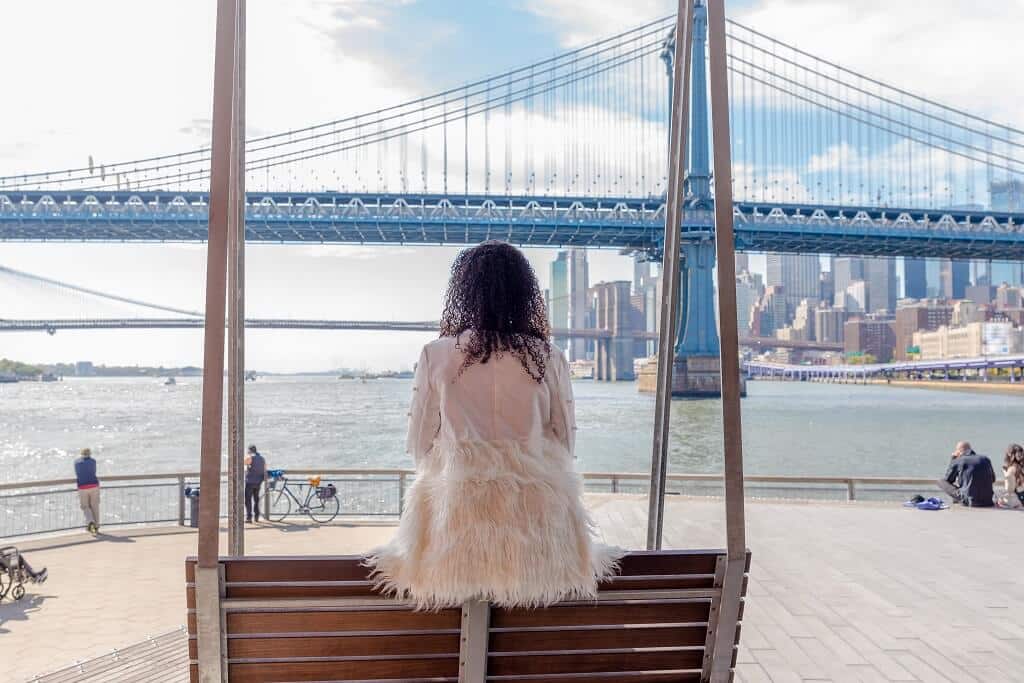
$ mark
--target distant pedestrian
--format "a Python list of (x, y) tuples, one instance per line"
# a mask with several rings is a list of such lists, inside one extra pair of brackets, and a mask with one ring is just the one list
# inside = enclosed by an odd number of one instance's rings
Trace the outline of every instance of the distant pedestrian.
[(96, 474), (97, 464), (92, 457), (90, 448), (84, 448), (81, 452), (81, 456), (75, 461), (74, 465), (81, 508), (84, 514), (88, 532), (94, 534), (98, 533), (100, 520), (100, 498), (99, 481)]
[(1024, 508), (1024, 447), (1018, 444), (1011, 444), (1005, 454), (1003, 467), (1004, 479), (1004, 491), (1000, 494), (996, 494), (995, 499), (996, 505), (1004, 508), (1019, 509)]
[(993, 507), (993, 486), (995, 479), (994, 467), (988, 457), (976, 453), (968, 442), (960, 441), (956, 447), (944, 478), (938, 482), (938, 487), (952, 497), (954, 503), (958, 503), (971, 507)]
[(260, 489), (264, 482), (266, 470), (266, 463), (264, 458), (258, 451), (255, 445), (250, 445), (245, 460), (246, 467), (244, 496), (246, 515), (246, 522), (259, 522), (260, 513), (259, 506), (259, 495)]

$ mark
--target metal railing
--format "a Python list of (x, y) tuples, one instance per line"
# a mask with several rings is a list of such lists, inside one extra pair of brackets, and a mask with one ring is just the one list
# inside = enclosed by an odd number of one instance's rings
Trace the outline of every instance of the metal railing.
[[(198, 472), (176, 472), (163, 474), (114, 475), (102, 477), (101, 498), (101, 526), (172, 523), (185, 525), (191, 522), (189, 502), (183, 494), (184, 489), (198, 483)], [(858, 477), (826, 477), (751, 475), (744, 478), (748, 499), (831, 501), (901, 501), (916, 493), (928, 495), (936, 491), (935, 480), (918, 478)], [(0, 539), (63, 531), (85, 527), (73, 478), (0, 484)], [(290, 486), (306, 486), (305, 477), (318, 474), (337, 487), (340, 504), (339, 520), (398, 517), (402, 512), (405, 492), (416, 473), (410, 469), (319, 469), (287, 469)], [(587, 472), (582, 474), (586, 491), (594, 493), (647, 494), (649, 474), (614, 472)], [(713, 474), (669, 474), (666, 492), (671, 495), (714, 497), (723, 496), (722, 476)], [(222, 486), (221, 510), (225, 511), (226, 486)], [(293, 510), (292, 518), (302, 514)]]

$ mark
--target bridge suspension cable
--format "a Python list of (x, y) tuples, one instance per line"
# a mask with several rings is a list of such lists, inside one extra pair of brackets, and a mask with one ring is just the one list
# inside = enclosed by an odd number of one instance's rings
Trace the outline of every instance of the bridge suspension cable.
[[(583, 197), (658, 197), (665, 191), (668, 82), (658, 56), (674, 17), (665, 17), (555, 56), (456, 87), (372, 111), (251, 139), (246, 143), (247, 185), (253, 193), (299, 192), (390, 193), (448, 194), (453, 190), (469, 194)], [(809, 53), (733, 20), (727, 26), (735, 189), (736, 200), (785, 204), (943, 209), (987, 206), (995, 203), (1017, 205), (1024, 202), (1024, 131), (901, 89)], [(0, 194), (17, 190), (163, 192), (204, 191), (209, 172), (209, 149), (203, 148), (175, 154), (0, 178)]]
[(192, 318), (202, 319), (205, 315), (201, 312), (188, 310), (151, 303), (132, 298), (88, 288), (70, 283), (21, 271), (0, 265), (0, 275), (34, 283), (48, 285), (54, 287), (92, 296), (104, 300), (119, 302), (157, 311), (175, 313)]

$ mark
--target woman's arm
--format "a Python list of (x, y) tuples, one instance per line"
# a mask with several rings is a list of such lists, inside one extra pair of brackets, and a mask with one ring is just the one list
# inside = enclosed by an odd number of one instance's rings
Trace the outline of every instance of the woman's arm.
[(430, 380), (429, 363), (426, 346), (424, 347), (416, 367), (410, 410), (408, 414), (409, 420), (406, 447), (406, 452), (413, 456), (414, 461), (417, 465), (430, 451), (441, 426), (440, 407), (440, 398)]
[(551, 360), (548, 370), (551, 374), (552, 399), (551, 410), (551, 419), (552, 429), (556, 437), (568, 451), (571, 456), (575, 457), (574, 453), (576, 424), (574, 400), (569, 367), (561, 351), (555, 348), (550, 356)]

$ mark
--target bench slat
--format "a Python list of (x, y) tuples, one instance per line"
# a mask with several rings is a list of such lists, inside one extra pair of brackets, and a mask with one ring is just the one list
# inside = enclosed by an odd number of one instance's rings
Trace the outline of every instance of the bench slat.
[(612, 672), (683, 670), (700, 670), (703, 660), (703, 649), (679, 651), (675, 650), (663, 651), (623, 653), (606, 653), (581, 651), (570, 654), (547, 655), (534, 653), (521, 655), (493, 656), (488, 657), (488, 676), (536, 674)]
[(446, 610), (439, 612), (415, 612), (408, 610), (321, 611), (320, 610), (271, 612), (250, 612), (228, 613), (226, 617), (228, 633), (245, 633), (329, 631), (430, 629), (458, 629), (460, 622), (460, 612), (456, 610)]
[(448, 654), (457, 656), (459, 649), (459, 633), (428, 633), (413, 635), (361, 636), (316, 636), (309, 634), (297, 637), (229, 638), (227, 648), (228, 658), (341, 657), (339, 656)]
[[(249, 556), (225, 558), (225, 581), (283, 581), (296, 580), (314, 581), (367, 580), (369, 569), (361, 564), (365, 559), (360, 556)], [(670, 550), (666, 551), (633, 551), (624, 556), (620, 562), (620, 576), (681, 574), (714, 574), (717, 557), (724, 554), (724, 550)], [(186, 582), (194, 581), (194, 558), (188, 558), (186, 565)]]
[(596, 604), (583, 606), (554, 606), (537, 609), (493, 609), (491, 617), (491, 628), (507, 628), (529, 626), (573, 626), (595, 624), (636, 624), (655, 623), (670, 624), (707, 622), (710, 611), (710, 600), (692, 601), (662, 601), (651, 603)]
[(492, 654), (522, 651), (589, 649), (603, 649), (627, 646), (635, 648), (685, 646), (704, 646), (707, 627), (701, 625), (666, 627), (624, 627), (618, 626), (602, 629), (571, 629), (516, 631), (492, 631), (490, 635), (489, 650)]
[(228, 664), (229, 678), (232, 683), (247, 683), (273, 681), (340, 681), (387, 679), (406, 680), (410, 678), (444, 677), (457, 681), (458, 669), (458, 657), (447, 659), (399, 660), (370, 660), (343, 662), (334, 661), (314, 662), (261, 662)]
[(663, 671), (661, 672), (621, 672), (577, 674), (547, 674), (520, 676), (488, 676), (486, 681), (500, 683), (674, 683), (698, 683), (700, 679), (700, 672), (688, 671)]

